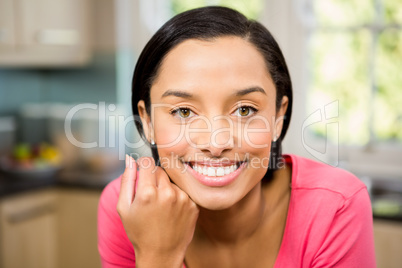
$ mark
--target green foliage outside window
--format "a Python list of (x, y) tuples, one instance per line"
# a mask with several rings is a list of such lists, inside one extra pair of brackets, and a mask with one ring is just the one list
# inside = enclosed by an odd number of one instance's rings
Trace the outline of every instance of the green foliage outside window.
[(379, 37), (379, 41), (377, 44), (377, 52), (375, 61), (376, 65), (375, 72), (377, 85), (377, 89), (374, 107), (374, 130), (380, 140), (395, 140), (402, 141), (402, 31), (391, 29), (382, 32)]
[[(365, 146), (368, 142), (383, 142), (402, 143), (402, 137), (402, 2), (398, 0), (313, 0), (314, 13), (316, 24), (312, 29), (310, 41), (311, 77), (311, 84), (309, 94), (309, 107), (316, 109), (335, 100), (339, 100), (339, 141), (344, 144)], [(325, 127), (318, 124), (314, 129), (315, 135), (326, 136)]]

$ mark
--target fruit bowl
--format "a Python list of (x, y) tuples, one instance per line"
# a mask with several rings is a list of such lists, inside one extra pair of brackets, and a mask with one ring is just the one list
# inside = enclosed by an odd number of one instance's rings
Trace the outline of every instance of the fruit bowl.
[(24, 144), (19, 144), (14, 149), (12, 154), (0, 157), (0, 171), (11, 178), (26, 179), (49, 179), (55, 176), (56, 174), (61, 168), (60, 154), (56, 148), (47, 144), (42, 144), (39, 146), (32, 146)]
[(49, 179), (55, 176), (57, 172), (61, 169), (60, 167), (52, 166), (37, 168), (28, 169), (20, 168), (8, 168), (1, 165), (0, 166), (0, 170), (7, 175), (8, 175), (13, 178), (24, 179)]

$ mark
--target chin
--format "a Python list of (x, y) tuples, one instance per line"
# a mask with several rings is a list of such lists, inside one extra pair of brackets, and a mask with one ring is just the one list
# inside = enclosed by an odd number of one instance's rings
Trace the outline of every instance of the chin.
[(199, 206), (205, 209), (210, 210), (216, 211), (223, 210), (227, 209), (233, 206), (241, 200), (241, 198), (236, 198), (234, 194), (223, 195), (219, 195), (209, 194), (201, 196), (198, 194), (197, 196), (191, 197), (191, 194), (190, 196), (195, 203)]
[(234, 204), (226, 204), (221, 203), (219, 204), (215, 202), (205, 202), (205, 204), (201, 204), (197, 203), (198, 206), (202, 208), (213, 211), (219, 211), (228, 209), (234, 205)]

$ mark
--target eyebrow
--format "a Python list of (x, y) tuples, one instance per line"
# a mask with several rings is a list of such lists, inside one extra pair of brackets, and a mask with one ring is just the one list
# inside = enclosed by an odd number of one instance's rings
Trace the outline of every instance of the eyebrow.
[(265, 96), (266, 94), (266, 93), (263, 88), (256, 86), (254, 87), (252, 87), (236, 91), (235, 94), (235, 96), (240, 97), (238, 96), (242, 96), (255, 92), (259, 92), (264, 94)]
[[(183, 91), (178, 90), (174, 90), (168, 89), (162, 96), (162, 98), (169, 96), (173, 96), (181, 98), (190, 99), (194, 99), (194, 95), (190, 93)], [(247, 88), (245, 89), (238, 90), (233, 94), (237, 97), (243, 96), (252, 93), (257, 92), (264, 93), (262, 94), (266, 95), (266, 93), (263, 88), (256, 86), (254, 87)]]
[(195, 97), (191, 94), (183, 91), (178, 90), (174, 90), (168, 89), (162, 96), (162, 98), (169, 96), (173, 96), (177, 97), (191, 99)]

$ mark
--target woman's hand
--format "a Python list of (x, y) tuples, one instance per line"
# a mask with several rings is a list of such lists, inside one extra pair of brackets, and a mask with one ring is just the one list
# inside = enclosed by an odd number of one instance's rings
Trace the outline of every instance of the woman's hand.
[[(139, 158), (138, 163), (132, 158), (126, 155), (126, 169), (121, 180), (121, 188), (117, 208), (119, 214), (127, 234), (134, 247), (138, 267), (182, 267), (186, 250), (193, 237), (195, 227), (199, 211), (195, 203), (189, 198), (187, 194), (170, 181), (168, 176), (162, 168), (155, 166), (153, 158), (147, 157)], [(137, 163), (139, 168), (139, 173), (137, 178)]]

